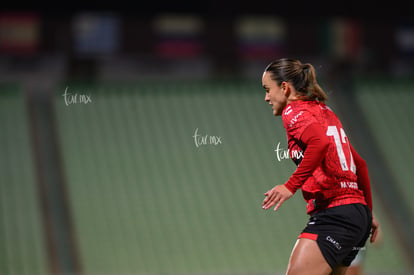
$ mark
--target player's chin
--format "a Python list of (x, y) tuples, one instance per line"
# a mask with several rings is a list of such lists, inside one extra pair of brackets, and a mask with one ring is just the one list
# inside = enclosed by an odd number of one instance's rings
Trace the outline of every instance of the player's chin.
[(282, 110), (278, 108), (273, 108), (273, 115), (276, 116), (280, 116), (282, 114)]

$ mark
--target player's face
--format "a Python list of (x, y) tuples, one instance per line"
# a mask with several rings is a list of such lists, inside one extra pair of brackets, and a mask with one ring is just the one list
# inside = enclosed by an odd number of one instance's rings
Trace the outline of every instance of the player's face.
[(284, 108), (286, 107), (287, 103), (287, 98), (282, 89), (282, 87), (277, 84), (277, 82), (271, 79), (271, 72), (264, 72), (262, 79), (262, 84), (265, 90), (266, 90), (265, 101), (269, 103), (272, 107), (273, 113), (276, 117), (281, 115)]

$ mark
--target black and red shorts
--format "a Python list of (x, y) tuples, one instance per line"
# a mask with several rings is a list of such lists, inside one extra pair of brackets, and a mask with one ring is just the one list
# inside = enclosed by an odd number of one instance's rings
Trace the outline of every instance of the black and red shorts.
[(333, 270), (338, 265), (349, 266), (357, 254), (360, 249), (365, 249), (365, 244), (370, 234), (372, 222), (372, 216), (371, 211), (366, 205), (360, 204), (348, 204), (325, 209), (312, 215), (307, 225), (298, 238), (305, 238), (317, 241), (319, 247), (324, 257)]

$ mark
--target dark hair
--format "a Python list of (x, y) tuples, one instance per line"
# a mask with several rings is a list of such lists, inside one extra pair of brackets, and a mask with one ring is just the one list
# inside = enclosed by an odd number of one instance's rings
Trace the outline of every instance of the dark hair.
[(275, 80), (280, 86), (283, 81), (290, 82), (294, 87), (301, 95), (302, 99), (307, 100), (316, 100), (324, 103), (327, 99), (327, 95), (319, 85), (316, 80), (316, 76), (314, 67), (309, 63), (303, 64), (298, 60), (286, 58), (281, 58), (283, 59), (276, 60), (272, 62), (266, 67), (265, 72), (271, 72), (271, 79)]

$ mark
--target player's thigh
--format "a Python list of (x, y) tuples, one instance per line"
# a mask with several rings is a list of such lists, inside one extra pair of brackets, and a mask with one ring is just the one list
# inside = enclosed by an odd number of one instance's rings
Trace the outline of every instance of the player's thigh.
[[(361, 274), (359, 273), (352, 273), (352, 269), (351, 272), (347, 266), (340, 265), (335, 268), (331, 274), (334, 275), (342, 275), (357, 274)], [(347, 272), (350, 271), (351, 273)]]
[(332, 270), (322, 254), (316, 241), (310, 239), (302, 238), (298, 239), (293, 249), (289, 262), (288, 266), (287, 275), (305, 274), (310, 275), (324, 275), (324, 274), (328, 275)]

